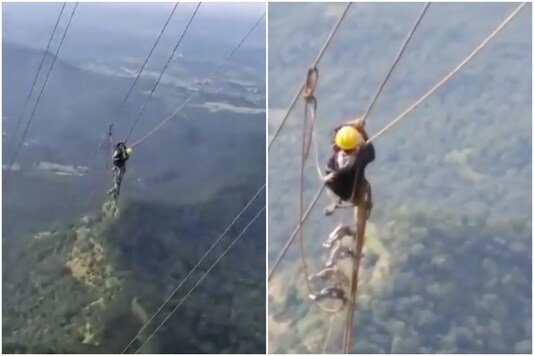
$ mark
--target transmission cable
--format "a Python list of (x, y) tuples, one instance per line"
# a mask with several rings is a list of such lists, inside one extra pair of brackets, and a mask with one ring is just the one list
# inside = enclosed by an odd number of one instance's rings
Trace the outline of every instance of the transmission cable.
[(249, 228), (259, 217), (265, 210), (265, 205), (262, 208), (237, 236), (219, 256), (216, 260), (189, 291), (171, 311), (155, 329), (145, 340), (136, 352), (136, 355), (140, 351), (147, 342), (151, 339), (179, 308), (197, 287), (211, 271), (220, 261), (226, 254)]
[(203, 2), (199, 2), (184, 29), (172, 52), (164, 66), (157, 80), (153, 86), (150, 93), (148, 97), (145, 101), (143, 106), (139, 112), (124, 141), (127, 142), (132, 133), (140, 119), (142, 115), (146, 109), (154, 93), (166, 70), (174, 57), (174, 56), (186, 34), (196, 15), (202, 3)]
[(14, 130), (13, 131), (13, 137), (14, 139), (26, 111), (27, 106), (29, 102), (40, 73), (46, 59), (51, 44), (54, 36), (57, 30), (58, 26), (66, 5), (65, 1), (62, 6), (50, 37), (37, 70), (36, 72), (28, 94), (24, 102), (22, 111), (18, 119)]
[(200, 265), (211, 252), (245, 212), (252, 203), (265, 188), (266, 184), (264, 184), (254, 195), (247, 203), (244, 208), (240, 211), (232, 221), (226, 228), (219, 236), (206, 252), (198, 261), (195, 265), (163, 302), (158, 308), (144, 324), (138, 332), (131, 340), (121, 353), (124, 353), (135, 341), (147, 327), (157, 315), (174, 296), (182, 286), (188, 279), (197, 269)]
[(69, 29), (74, 15), (79, 4), (80, 3), (76, 2), (71, 14), (64, 32), (57, 49), (55, 53), (50, 67), (48, 71), (31, 113), (27, 123), (24, 129), (20, 139), (19, 144), (13, 155), (13, 157), (9, 165), (9, 170), (11, 170), (16, 159), (24, 142), (24, 140), (28, 132), (31, 123), (34, 117), (37, 108), (47, 83), (51, 72), (57, 59), (58, 55), (64, 41)]

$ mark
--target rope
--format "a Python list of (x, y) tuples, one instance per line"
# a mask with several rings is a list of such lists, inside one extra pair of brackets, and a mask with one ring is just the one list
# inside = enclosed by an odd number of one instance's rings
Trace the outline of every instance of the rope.
[[(330, 44), (334, 36), (338, 30), (346, 15), (352, 4), (350, 1), (346, 6), (343, 12), (334, 26), (331, 31), (324, 43), (311, 67), (316, 68), (321, 60), (326, 50)], [(280, 124), (275, 131), (268, 145), (268, 152), (272, 145), (282, 129), (286, 122), (291, 112), (296, 104), (298, 99), (302, 93), (304, 89), (305, 81), (299, 88), (297, 92), (293, 98)]]
[(237, 221), (244, 213), (260, 193), (266, 186), (265, 183), (254, 195), (247, 203), (243, 209), (241, 210), (227, 227), (219, 236), (206, 252), (172, 292), (169, 295), (155, 312), (151, 316), (145, 323), (138, 332), (131, 340), (121, 353), (125, 353), (126, 350), (130, 348), (130, 347), (152, 321), (156, 316), (174, 296), (178, 291), (181, 287), (188, 279), (197, 269), (204, 260)]
[[(306, 284), (309, 294), (313, 293), (313, 289), (309, 280), (309, 275), (304, 246), (303, 238), (302, 223), (304, 200), (303, 186), (304, 184), (304, 170), (309, 148), (306, 139), (308, 135), (308, 142), (311, 142), (313, 130), (313, 123), (315, 119), (317, 104), (314, 92), (318, 81), (318, 72), (317, 68), (312, 68), (308, 70), (304, 92), (305, 105), (304, 110), (304, 119), (302, 133), (302, 148), (299, 181), (299, 207), (298, 230), (301, 261), (302, 267), (305, 277)], [(307, 134), (307, 127), (310, 120), (312, 121), (311, 133)]]
[[(269, 282), (281, 261), (287, 252), (289, 247), (292, 243), (300, 230), (300, 228), (307, 219), (311, 210), (321, 195), (325, 187), (323, 184), (320, 189), (316, 194), (308, 208), (297, 226), (279, 254), (268, 276), (268, 280)], [(328, 36), (318, 54), (311, 68), (316, 68), (333, 38), (339, 28), (352, 4), (349, 2)], [(309, 79), (309, 73), (303, 84), (299, 88), (287, 110), (285, 115), (281, 123), (276, 130), (268, 145), (268, 152), (286, 122), (298, 99), (302, 93)]]
[[(377, 101), (382, 91), (389, 79), (393, 73), (404, 52), (416, 31), (431, 3), (427, 2), (423, 8), (414, 25), (409, 33), (405, 39), (390, 68), (371, 100), (361, 118), (365, 121), (367, 121), (367, 118)], [(322, 183), (323, 177), (319, 161), (319, 154), (318, 141), (314, 132), (313, 134), (315, 142), (315, 167), (319, 177)]]
[[(266, 13), (264, 12), (262, 16), (258, 19), (252, 27), (247, 33), (241, 40), (238, 44), (229, 54), (223, 62), (209, 75), (207, 80), (208, 82), (218, 75), (220, 71), (230, 60), (252, 33), (261, 22), (264, 17), (265, 17)], [(201, 87), (200, 87), (195, 91), (172, 113), (153, 129), (146, 134), (141, 138), (131, 145), (132, 148), (136, 146), (145, 140), (158, 130), (164, 125), (171, 119), (188, 104), (191, 99), (200, 92)]]
[(56, 32), (62, 15), (66, 5), (65, 1), (62, 6), (55, 24), (51, 35), (49, 39), (45, 50), (44, 51), (42, 58), (37, 70), (28, 94), (23, 105), (23, 108), (19, 117), (17, 121), (16, 126), (13, 132), (13, 138), (15, 138), (16, 133), (18, 130), (23, 117), (32, 94), (38, 79), (40, 73), (43, 66), (51, 44), (54, 36)]
[(294, 229), (291, 235), (282, 249), (282, 250), (276, 259), (270, 272), (268, 276), (268, 282), (270, 281), (281, 261), (287, 252), (294, 240), (297, 235), (299, 228), (307, 219), (312, 209), (325, 189), (323, 184), (317, 192), (312, 201), (303, 215), (299, 225)]
[(327, 334), (325, 338), (325, 340), (321, 349), (321, 354), (324, 354), (326, 350), (328, 343), (332, 333), (333, 327), (333, 323), (335, 316), (335, 314), (332, 314), (329, 319), (329, 324)]
[[(136, 76), (129, 88), (117, 111), (117, 113), (110, 122), (110, 125), (114, 125), (120, 117), (119, 114), (124, 107), (140, 77), (160, 40), (172, 18), (180, 2), (176, 2), (174, 6), (166, 20), (159, 34), (156, 39), (143, 63)], [(100, 142), (93, 154), (93, 160), (91, 164), (92, 166), (93, 164), (101, 144), (101, 142)]]
[[(356, 221), (356, 229), (357, 233), (355, 237), (354, 246), (354, 250), (358, 260), (352, 263), (351, 291), (349, 297), (349, 307), (348, 307), (343, 339), (343, 353), (349, 354), (352, 336), (354, 312), (356, 300), (358, 283), (358, 277), (361, 257), (365, 236), (365, 225), (368, 218), (368, 214), (364, 215), (362, 207), (362, 201), (359, 201), (358, 203)], [(372, 98), (362, 117), (364, 123), (377, 101), (382, 91), (395, 69), (428, 9), (431, 2), (427, 2), (419, 15), (411, 30), (405, 39), (394, 61), (381, 84)], [(351, 201), (354, 202), (358, 186), (358, 182), (362, 167), (359, 166), (355, 176), (351, 197)], [(364, 153), (361, 151), (356, 154)], [(361, 179), (364, 179), (362, 175)]]
[[(404, 112), (391, 122), (383, 129), (368, 140), (367, 143), (379, 137), (412, 111), (429, 96), (445, 83), (466, 64), (494, 37), (512, 20), (526, 3), (522, 3), (469, 55), (455, 68), (424, 95)], [(358, 215), (357, 219), (358, 225), (358, 229), (357, 238), (355, 242), (355, 251), (357, 255), (358, 261), (353, 264), (353, 268), (352, 283), (349, 309), (347, 313), (347, 319), (344, 333), (343, 350), (344, 353), (349, 353), (352, 339), (353, 312), (357, 290), (358, 280), (358, 276), (361, 254), (363, 248), (365, 223), (368, 216), (360, 215), (360, 208), (358, 208)]]
[(482, 42), (478, 47), (455, 68), (424, 95), (412, 105), (380, 131), (370, 138), (367, 142), (372, 142), (395, 125), (421, 104), (426, 99), (458, 72), (462, 68), (500, 32), (517, 14), (527, 2), (523, 2)]
[(39, 103), (49, 78), (52, 70), (57, 59), (58, 55), (69, 29), (74, 15), (79, 4), (80, 3), (76, 2), (68, 21), (67, 25), (61, 39), (58, 47), (55, 53), (50, 67), (48, 71), (34, 106), (27, 123), (24, 129), (18, 146), (9, 165), (9, 170), (11, 170), (22, 147), (25, 138), (27, 134), (31, 123), (34, 117)]
[(145, 102), (142, 108), (138, 114), (135, 120), (126, 137), (125, 142), (127, 142), (132, 133), (149, 103), (155, 91), (165, 72), (173, 58), (184, 37), (193, 21), (202, 3), (203, 2), (199, 2), (184, 29), (180, 37), (167, 61), (162, 70), (156, 82), (153, 86), (149, 96)]
[[(526, 3), (524, 2), (495, 30), (472, 54), (443, 79), (433, 88), (428, 92), (413, 105), (391, 122), (386, 127), (370, 138), (367, 142), (373, 141), (397, 123), (425, 100), (431, 94), (437, 90), (441, 86), (472, 58), (485, 45), (513, 18)], [(270, 280), (275, 271), (294, 239), (298, 231), (298, 225), (290, 237), (276, 261), (273, 268), (269, 273), (268, 280)], [(308, 207), (301, 223), (301, 224), (305, 222), (309, 214), (317, 202), (318, 198), (324, 190), (326, 186), (322, 185), (316, 194), (314, 198)]]
[(170, 318), (179, 308), (196, 288), (218, 263), (235, 244), (240, 238), (265, 210), (265, 205), (256, 215), (230, 244), (221, 254), (205, 273), (201, 277), (197, 282), (181, 300), (171, 311), (167, 316), (156, 328), (147, 338), (138, 349), (136, 352), (136, 355), (143, 347), (159, 330)]
[[(111, 128), (117, 121), (120, 117), (119, 115), (121, 111), (124, 107), (141, 75), (165, 31), (173, 16), (179, 3), (178, 1), (174, 6), (166, 20), (159, 34), (156, 39), (143, 63), (138, 72), (133, 82), (130, 86), (128, 91), (118, 108), (115, 116), (111, 120), (109, 124)], [(99, 142), (96, 148), (93, 153), (92, 157), (91, 162), (88, 166), (95, 166), (96, 157), (102, 145), (105, 138)], [(89, 209), (97, 193), (96, 189), (90, 196), (86, 205), (86, 209)], [(74, 193), (71, 193), (68, 200), (68, 204), (69, 206), (73, 203)], [(106, 158), (106, 172), (107, 168), (108, 161)], [(111, 156), (113, 153), (113, 147), (111, 147)], [(107, 135), (109, 136), (109, 130)]]
[(390, 69), (386, 75), (383, 81), (379, 87), (371, 100), (362, 117), (364, 121), (368, 117), (382, 91), (401, 58), (410, 41), (415, 33), (424, 16), (428, 9), (431, 3), (427, 1), (424, 6), (413, 27), (404, 41)]
[[(313, 135), (317, 105), (317, 101), (314, 93), (318, 80), (318, 68), (309, 68), (303, 95), (305, 100), (304, 119), (302, 142), (302, 153), (301, 160), (300, 181), (299, 204), (299, 221), (302, 221), (303, 211), (303, 190), (304, 168), (309, 152)], [(299, 242), (302, 267), (305, 277), (306, 284), (309, 294), (315, 294), (315, 291), (310, 282), (308, 268), (304, 246), (303, 238), (302, 223), (300, 223), (298, 227), (299, 237)], [(336, 308), (328, 308), (318, 303), (314, 304), (325, 313), (332, 314), (336, 313), (344, 308), (344, 304)], [(308, 130), (308, 124), (310, 124), (310, 128)]]
[[(406, 38), (383, 82), (382, 82), (367, 108), (363, 117), (365, 119), (369, 114), (390, 77), (403, 54), (408, 44), (415, 32), (428, 8), (431, 3), (426, 3), (414, 26)], [(297, 233), (301, 230), (301, 226), (307, 218), (311, 210), (317, 201), (319, 197), (325, 188), (324, 183), (308, 207), (303, 219), (300, 220), (300, 222), (284, 246), (268, 276), (268, 280), (270, 280), (276, 269), (292, 243)], [(318, 163), (319, 150), (318, 147), (318, 140), (315, 139), (315, 154), (316, 168), (319, 176), (322, 180), (322, 173)], [(330, 41), (342, 20), (345, 14), (348, 10), (349, 4), (338, 21), (326, 42)], [(270, 146), (287, 118), (295, 103), (292, 103), (287, 113), (269, 145)], [(304, 85), (298, 93), (297, 98), (304, 89), (309, 81), (309, 73)], [(319, 54), (318, 59), (320, 60), (324, 51), (322, 50)], [(312, 133), (314, 136), (314, 127), (312, 123)], [(326, 45), (322, 47), (325, 49)]]
[(119, 108), (119, 112), (122, 109), (128, 99), (140, 77), (142, 73), (153, 53), (161, 38), (172, 18), (180, 2), (176, 2), (165, 22), (151, 49), (150, 49), (149, 53), (141, 67), (135, 79), (131, 85), (128, 91)]

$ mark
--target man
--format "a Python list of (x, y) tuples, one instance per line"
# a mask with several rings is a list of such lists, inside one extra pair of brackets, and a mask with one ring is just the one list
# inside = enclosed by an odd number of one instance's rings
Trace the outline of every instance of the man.
[(112, 170), (116, 172), (114, 179), (114, 187), (107, 193), (111, 195), (116, 199), (120, 192), (121, 182), (126, 170), (126, 162), (129, 158), (132, 152), (132, 148), (126, 146), (125, 142), (119, 142), (116, 146), (112, 157), (114, 166)]
[(369, 139), (367, 132), (364, 127), (366, 122), (362, 119), (357, 119), (348, 122), (334, 130), (334, 135), (333, 152), (327, 164), (326, 176), (324, 178), (324, 182), (328, 188), (338, 196), (339, 200), (325, 209), (325, 215), (331, 215), (336, 208), (340, 206), (342, 201), (346, 201), (358, 207), (362, 206), (367, 194), (366, 208), (370, 210), (372, 206), (371, 191), (371, 187), (365, 177), (365, 167), (375, 159), (375, 153), (374, 144), (365, 142)]

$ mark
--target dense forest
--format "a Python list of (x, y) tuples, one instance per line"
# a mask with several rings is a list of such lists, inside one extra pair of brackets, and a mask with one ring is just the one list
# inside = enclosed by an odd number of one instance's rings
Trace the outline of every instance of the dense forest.
[[(368, 231), (355, 322), (353, 351), (360, 353), (531, 353), (531, 129), (531, 7), (527, 6), (472, 62), (397, 126), (376, 141), (377, 158), (366, 171), (373, 188), (375, 208)], [(395, 55), (423, 5), (354, 3), (319, 67), (317, 130), (320, 164), (326, 164), (331, 129), (345, 120), (361, 114), (391, 65)], [(367, 128), (371, 135), (379, 130), (421, 96), (471, 52), (515, 8), (513, 4), (459, 4), (432, 4), (370, 116)], [(269, 130), (271, 136), (300, 81), (345, 5), (307, 4), (271, 4), (269, 10)], [(307, 301), (300, 265), (298, 248), (293, 246), (269, 286), (269, 350), (281, 352), (320, 352), (330, 320)], [(297, 204), (302, 108), (298, 105), (269, 153), (269, 262), (272, 263), (297, 222)], [(304, 242), (312, 272), (319, 271), (323, 254), (320, 245), (339, 220), (351, 221), (349, 212), (338, 212), (333, 218), (325, 218), (321, 212), (330, 199), (322, 197), (304, 227)], [(313, 152), (306, 168), (304, 191), (307, 203), (320, 186), (315, 170)], [(339, 353), (344, 317), (342, 312), (335, 320), (326, 351)], [(485, 17), (476, 16), (482, 10)]]
[[(4, 266), (19, 266), (3, 271), (4, 288), (3, 311), (4, 351), (16, 353), (120, 353), (148, 319), (190, 271), (220, 233), (216, 227), (222, 226), (237, 213), (254, 192), (250, 190), (233, 188), (221, 191), (203, 203), (177, 205), (146, 201), (127, 201), (118, 209), (111, 202), (67, 228), (58, 228), (33, 235), (20, 235), (18, 244), (13, 244), (4, 259)], [(265, 349), (264, 281), (265, 261), (256, 257), (264, 253), (265, 220), (259, 219), (189, 297), (189, 291), (220, 254), (254, 216), (254, 212), (247, 212), (169, 302), (128, 351), (134, 353), (179, 302), (186, 297), (183, 305), (164, 326), (140, 351), (144, 353), (215, 353), (220, 352), (255, 353)], [(224, 204), (224, 213), (217, 208)], [(243, 262), (249, 267), (242, 270)], [(260, 206), (261, 201), (252, 207)]]
[[(19, 18), (11, 16), (2, 25), (8, 35), (2, 43), (3, 125), (3, 180), (2, 269), (3, 351), (9, 353), (120, 353), (168, 297), (170, 301), (126, 351), (146, 353), (265, 353), (265, 215), (261, 215), (141, 350), (137, 349), (181, 301), (266, 202), (261, 194), (174, 296), (169, 296), (265, 181), (265, 38), (254, 34), (255, 44), (243, 46), (216, 81), (198, 93), (199, 83), (208, 76), (235, 45), (236, 34), (220, 40), (227, 33), (251, 26), (249, 17), (232, 13), (217, 24), (232, 23), (219, 33), (203, 23), (216, 23), (200, 9), (200, 33), (183, 38), (188, 48), (195, 47), (200, 53), (184, 52), (176, 55), (129, 140), (132, 144), (172, 113), (194, 92), (198, 94), (160, 130), (134, 149), (127, 166), (117, 207), (106, 193), (113, 181), (109, 124), (113, 121), (113, 142), (124, 140), (159, 75), (180, 33), (187, 12), (178, 10), (180, 17), (169, 27), (125, 105), (121, 105), (169, 11), (147, 22), (157, 22), (157, 33), (143, 31), (140, 19), (147, 20), (142, 8), (117, 17), (130, 16), (127, 24), (119, 21), (94, 28), (102, 18), (91, 4), (81, 4), (53, 69), (13, 170), (6, 167), (21, 137), (13, 132), (42, 57), (47, 68), (51, 63), (55, 46), (45, 53), (46, 41), (30, 35), (50, 30), (62, 4), (55, 3), (55, 13), (45, 21), (38, 5), (28, 12), (18, 9)], [(105, 18), (112, 18), (121, 3), (107, 10)], [(39, 17), (35, 24), (29, 19)]]

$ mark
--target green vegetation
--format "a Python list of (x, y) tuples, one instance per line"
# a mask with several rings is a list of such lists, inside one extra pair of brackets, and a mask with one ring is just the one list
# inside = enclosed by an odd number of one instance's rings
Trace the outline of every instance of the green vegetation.
[[(118, 108), (134, 78), (115, 77), (119, 67), (138, 68), (144, 57), (132, 64), (120, 48), (90, 71), (81, 68), (78, 62), (60, 57), (56, 63), (28, 136), (29, 145), (22, 150), (18, 160), (20, 170), (4, 173), (4, 179), (3, 212), (3, 350), (7, 352), (88, 353), (119, 353), (208, 249), (221, 232), (265, 181), (265, 112), (264, 90), (253, 90), (264, 82), (264, 63), (253, 61), (263, 50), (247, 50), (245, 46), (227, 72), (154, 136), (135, 149), (123, 183), (119, 215), (98, 213), (78, 220), (91, 211), (100, 211), (112, 181), (110, 170), (110, 148), (104, 145), (93, 161), (93, 153), (113, 117), (120, 123), (113, 128), (116, 140), (124, 137), (154, 81), (149, 75), (142, 77), (124, 109), (118, 114)], [(212, 271), (140, 353), (263, 353), (265, 349), (265, 223), (256, 223)], [(150, 130), (180, 105), (193, 87), (219, 64), (223, 44), (200, 47), (204, 54), (202, 64), (190, 57), (182, 60), (166, 76), (131, 138), (135, 140)], [(43, 52), (3, 41), (4, 92), (4, 161), (12, 155), (12, 130)], [(254, 214), (246, 214), (233, 228), (134, 344), (129, 352), (135, 351), (146, 338), (192, 287)], [(34, 168), (41, 161), (68, 166), (91, 166), (83, 177), (50, 174)], [(72, 46), (85, 61), (100, 62), (94, 55), (97, 48)], [(248, 108), (247, 112), (235, 113), (224, 108)], [(145, 49), (135, 56), (146, 56)], [(163, 46), (161, 56), (168, 55)], [(214, 103), (207, 109), (204, 103)]]
[[(458, 75), (397, 126), (376, 141), (377, 159), (368, 169), (367, 174), (373, 186), (375, 206), (367, 236), (367, 248), (355, 322), (353, 351), (361, 353), (531, 353), (531, 117), (531, 21), (529, 4), (503, 32)], [(355, 3), (320, 65), (318, 125), (320, 164), (326, 161), (331, 128), (344, 120), (362, 114), (423, 4), (383, 4)], [(453, 68), (504, 19), (514, 4), (459, 4), (433, 4), (369, 118), (368, 130), (372, 135), (403, 111)], [(344, 5), (312, 4), (271, 4), (269, 11), (269, 98), (271, 135), (298, 85)], [(269, 287), (270, 322), (269, 345), (273, 352), (320, 352), (328, 326), (328, 318), (305, 300), (307, 293), (300, 273), (298, 248), (293, 246)], [(269, 154), (269, 258), (272, 263), (297, 222), (298, 175), (302, 113), (298, 105)], [(322, 264), (320, 244), (342, 216), (344, 221), (351, 221), (349, 212), (338, 212), (334, 218), (324, 219), (321, 210), (330, 200), (321, 198), (304, 228), (305, 246), (312, 271), (317, 271)], [(319, 188), (312, 156), (306, 168), (305, 195), (307, 203)], [(339, 352), (344, 318), (342, 313), (336, 320), (326, 351)]]
[[(185, 276), (220, 233), (212, 226), (223, 226), (240, 208), (247, 197), (243, 191), (238, 194), (232, 191), (222, 192), (205, 202), (180, 206), (146, 202), (125, 202), (120, 212), (107, 203), (102, 212), (84, 219), (67, 229), (57, 229), (31, 237), (26, 235), (21, 236), (22, 241), (12, 246), (3, 264), (10, 266), (18, 265), (17, 269), (3, 269), (3, 316), (4, 346), (14, 352), (38, 352), (43, 349), (64, 353), (97, 352), (116, 353), (121, 351), (168, 295)], [(264, 280), (265, 262), (257, 258), (264, 250), (264, 224), (257, 224), (220, 263), (149, 343), (143, 348), (142, 353), (174, 352), (189, 353), (204, 353), (227, 352), (254, 353), (265, 348), (264, 331), (265, 325), (264, 290)], [(232, 239), (253, 215), (248, 213), (235, 227), (185, 284), (129, 351), (135, 351), (146, 338), (190, 289)], [(216, 213), (223, 203), (226, 207), (225, 214)], [(230, 203), (228, 195), (239, 196)]]

